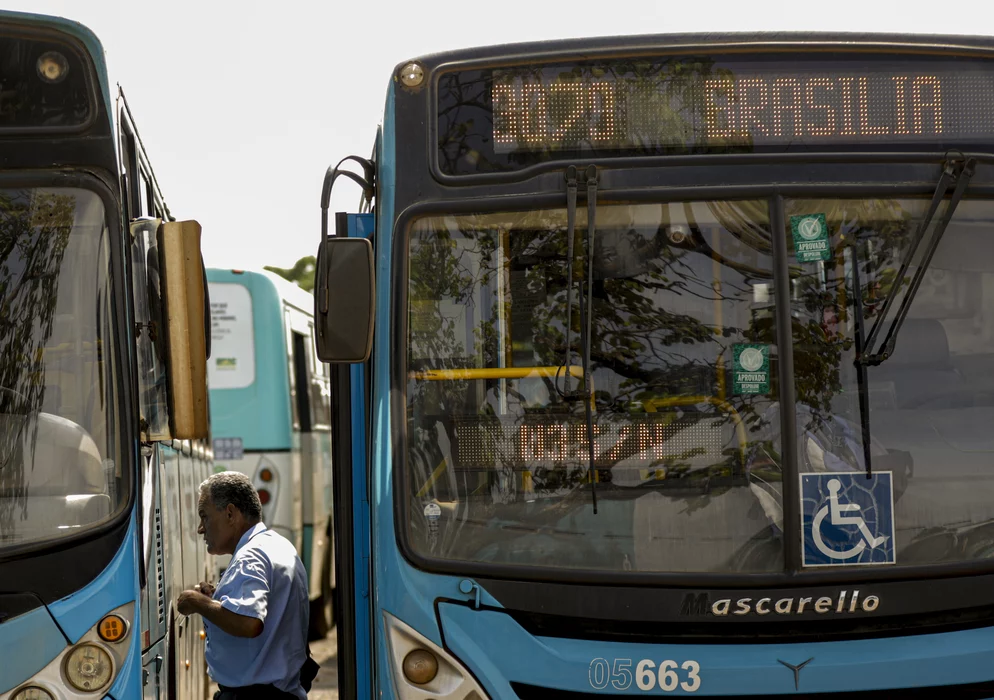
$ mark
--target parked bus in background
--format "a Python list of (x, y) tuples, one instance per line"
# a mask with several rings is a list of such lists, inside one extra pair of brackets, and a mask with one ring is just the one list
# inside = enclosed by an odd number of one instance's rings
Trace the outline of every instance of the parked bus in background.
[[(573, 40), (471, 49), (405, 61), (391, 75), (373, 159), (329, 169), (322, 196), (323, 225), (314, 292), (319, 357), (331, 362), (338, 581), (343, 613), (338, 619), (340, 697), (539, 699), (650, 695), (953, 698), (994, 696), (994, 306), (994, 39), (911, 35), (710, 34)], [(364, 188), (363, 213), (338, 215), (330, 236), (327, 213), (332, 185), (344, 171)]]
[[(263, 505), (264, 521), (295, 545), (308, 572), (310, 583), (312, 639), (326, 636), (332, 622), (334, 579), (331, 540), (331, 468), (329, 368), (316, 360), (314, 345), (312, 294), (272, 273), (210, 268), (207, 272), (211, 299), (212, 355), (208, 368), (215, 470), (231, 469), (242, 472), (253, 480)], [(219, 561), (223, 569), (228, 558)]]
[(211, 472), (206, 382), (205, 277), (200, 258), (200, 226), (194, 221), (177, 222), (167, 208), (122, 93), (111, 86), (100, 41), (83, 25), (59, 18), (0, 11), (0, 169), (0, 626), (0, 699), (47, 700), (87, 697), (206, 698), (203, 625), (198, 616), (178, 616), (172, 605), (181, 589), (206, 577), (208, 558), (197, 532), (197, 484)]

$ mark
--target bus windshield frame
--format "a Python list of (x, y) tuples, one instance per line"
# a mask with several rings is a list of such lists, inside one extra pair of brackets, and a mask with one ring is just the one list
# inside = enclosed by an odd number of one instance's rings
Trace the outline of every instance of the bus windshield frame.
[[(418, 507), (407, 504), (410, 474), (408, 447), (408, 427), (406, 418), (400, 431), (405, 437), (396, 445), (404, 453), (398, 464), (408, 465), (395, 473), (398, 540), (406, 556), (418, 566), (432, 570), (466, 574), (471, 573), (528, 580), (543, 579), (619, 583), (677, 581), (694, 585), (712, 584), (716, 582), (741, 583), (745, 572), (648, 572), (642, 571), (608, 572), (589, 569), (558, 569), (547, 567), (507, 566), (468, 560), (452, 561), (426, 556), (413, 548), (405, 523), (421, 516)], [(813, 569), (798, 566), (775, 572), (754, 572), (748, 575), (749, 580), (769, 584), (783, 583), (789, 578), (809, 580), (835, 580), (872, 579), (897, 575), (902, 578), (921, 578), (961, 571), (994, 568), (994, 561), (973, 560), (945, 563), (932, 566), (909, 564), (894, 566)], [(469, 212), (483, 216), (483, 212), (519, 211), (538, 201), (548, 202), (548, 198), (523, 197), (513, 201), (496, 203), (491, 199), (482, 198), (473, 202), (434, 203), (406, 210), (394, 229), (400, 233), (395, 241), (396, 267), (400, 287), (395, 298), (400, 308), (406, 309), (409, 259), (407, 249), (413, 225), (425, 217), (461, 217), (456, 212)], [(851, 199), (854, 187), (826, 185), (791, 189), (791, 198), (784, 204), (777, 205), (777, 185), (752, 190), (751, 198), (771, 202), (770, 220), (784, 219), (785, 209), (774, 210), (797, 201), (823, 201), (829, 197), (840, 200)], [(412, 376), (407, 366), (407, 318), (399, 325), (394, 347), (397, 354), (395, 371), (401, 394), (405, 396)], [(905, 462), (884, 452), (877, 455), (876, 469), (898, 472), (905, 468)], [(677, 193), (660, 189), (652, 192), (639, 191), (642, 202), (672, 202)], [(880, 182), (868, 182), (862, 187), (866, 192), (885, 191), (899, 199), (900, 186), (887, 186)], [(922, 187), (905, 187), (906, 199), (914, 200), (923, 210), (928, 196)], [(782, 449), (796, 454), (802, 440), (784, 434)], [(797, 494), (792, 494), (784, 505), (783, 518), (800, 518), (796, 505), (790, 504)], [(710, 192), (700, 199), (722, 199), (722, 188), (709, 188)], [(800, 560), (800, 545), (791, 556), (788, 544), (788, 560)], [(854, 416), (850, 427), (858, 432), (859, 418)], [(791, 355), (796, 363), (800, 352), (792, 346)], [(771, 301), (774, 296), (772, 279), (769, 294)], [(845, 388), (856, 394), (854, 384)], [(795, 396), (788, 405), (792, 405), (800, 399)], [(792, 487), (785, 485), (783, 490), (791, 491)], [(783, 315), (785, 310), (778, 310), (777, 316)], [(797, 466), (800, 472), (806, 471), (803, 466)], [(564, 197), (557, 202), (562, 207)], [(790, 266), (795, 264), (791, 256)]]

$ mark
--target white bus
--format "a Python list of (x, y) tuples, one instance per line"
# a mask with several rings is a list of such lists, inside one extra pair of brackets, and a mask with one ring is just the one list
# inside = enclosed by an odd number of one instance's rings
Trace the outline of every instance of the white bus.
[(328, 367), (316, 360), (313, 337), (313, 303), (311, 293), (271, 273), (210, 268), (207, 273), (211, 297), (212, 357), (207, 365), (216, 471), (235, 470), (252, 477), (260, 496), (266, 524), (294, 543), (310, 576), (311, 636), (324, 637), (332, 623), (334, 576), (332, 552), (330, 398)]

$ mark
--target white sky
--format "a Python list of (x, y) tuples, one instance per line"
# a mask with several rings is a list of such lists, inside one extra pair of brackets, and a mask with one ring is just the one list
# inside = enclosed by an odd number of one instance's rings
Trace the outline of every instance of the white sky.
[[(793, 0), (691, 1), (657, 0), (441, 0), (396, 2), (345, 0), (323, 2), (235, 0), (5, 0), (3, 8), (65, 16), (89, 26), (103, 40), (114, 81), (122, 83), (170, 210), (179, 218), (196, 218), (204, 227), (204, 254), (208, 266), (257, 268), (268, 263), (288, 267), (301, 256), (315, 253), (319, 231), (319, 199), (323, 175), (328, 165), (349, 154), (369, 156), (392, 67), (401, 61), (423, 54), (470, 46), (571, 37), (699, 31), (800, 30), (994, 34), (994, 4), (987, 0)], [(340, 179), (330, 210), (355, 210), (359, 189)]]

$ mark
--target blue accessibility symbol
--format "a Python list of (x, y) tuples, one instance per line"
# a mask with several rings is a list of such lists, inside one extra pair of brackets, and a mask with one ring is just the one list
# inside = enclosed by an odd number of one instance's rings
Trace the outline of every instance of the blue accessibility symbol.
[(874, 473), (869, 479), (862, 473), (819, 473), (801, 473), (802, 522), (804, 538), (803, 565), (811, 567), (826, 566), (895, 564), (894, 519), (892, 476), (890, 472)]

